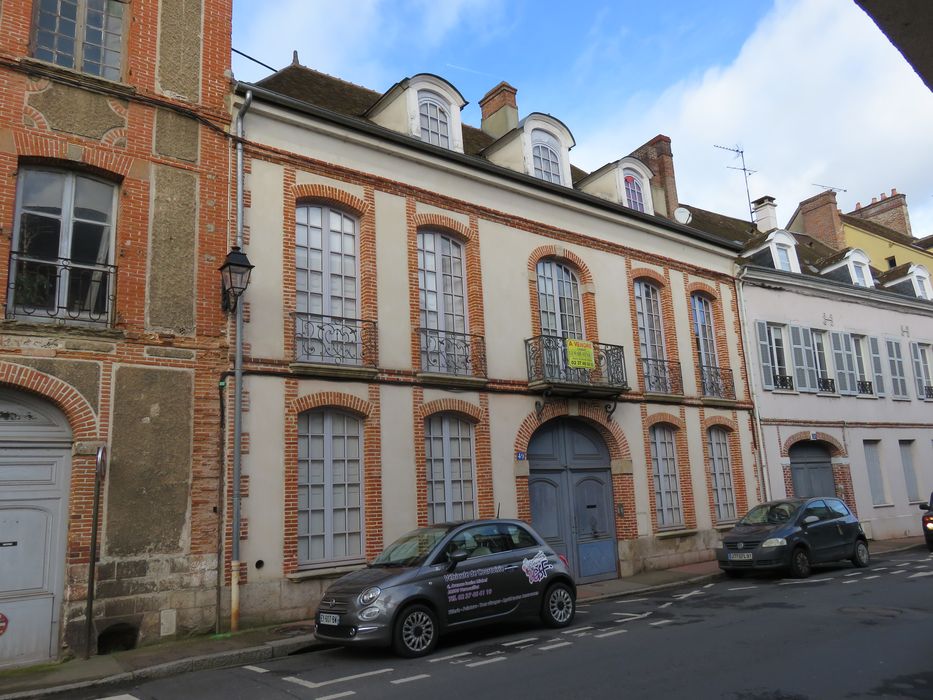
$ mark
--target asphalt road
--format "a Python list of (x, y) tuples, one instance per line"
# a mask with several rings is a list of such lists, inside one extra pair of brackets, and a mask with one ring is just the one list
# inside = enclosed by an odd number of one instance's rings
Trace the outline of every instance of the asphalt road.
[(432, 656), (418, 660), (399, 659), (387, 651), (337, 649), (301, 654), (252, 666), (200, 672), (141, 684), (125, 690), (79, 697), (127, 700), (163, 700), (185, 698), (236, 700), (301, 698), (321, 700), (383, 698), (466, 700), (505, 698), (723, 698), (738, 700), (781, 700), (851, 698), (933, 698), (933, 555), (917, 549), (877, 559), (869, 569), (855, 569), (846, 564), (816, 569), (812, 577), (801, 581), (770, 576), (717, 580), (713, 583), (583, 605), (573, 626), (557, 632), (532, 625), (501, 626), (446, 638)]

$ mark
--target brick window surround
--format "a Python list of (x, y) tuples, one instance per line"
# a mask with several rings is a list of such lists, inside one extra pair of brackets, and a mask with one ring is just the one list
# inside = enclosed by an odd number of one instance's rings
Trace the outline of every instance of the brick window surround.
[[(659, 302), (664, 339), (666, 360), (673, 363), (680, 362), (672, 296), (669, 277), (670, 273), (669, 269), (665, 267), (663, 275), (658, 271), (645, 267), (631, 268), (631, 261), (627, 258), (626, 263), (629, 270), (629, 288), (631, 296), (630, 313), (634, 341), (632, 351), (639, 386), (645, 391), (644, 367), (642, 362), (634, 284), (641, 281), (650, 283), (660, 291)], [(681, 374), (685, 370), (681, 364)]]
[[(713, 329), (718, 368), (728, 370), (730, 369), (730, 359), (726, 335), (724, 314), (720, 297), (717, 291), (711, 285), (701, 282), (692, 282), (686, 286), (687, 305), (690, 325), (693, 370), (698, 394), (703, 396), (703, 383), (700, 368), (700, 358), (696, 342), (696, 335), (693, 305), (693, 295), (699, 295), (705, 297), (709, 302), (713, 317)], [(733, 374), (733, 382), (736, 378)]]
[(584, 331), (584, 339), (598, 343), (599, 338), (596, 314), (595, 289), (591, 272), (585, 262), (573, 252), (555, 245), (537, 247), (529, 256), (527, 265), (532, 328), (532, 337), (540, 336), (542, 332), (541, 326), (540, 309), (538, 298), (537, 265), (542, 259), (550, 258), (560, 263), (570, 266), (577, 275), (579, 282)]
[(715, 500), (711, 475), (712, 465), (712, 457), (708, 433), (710, 428), (717, 427), (724, 429), (727, 434), (727, 440), (736, 513), (736, 518), (741, 518), (749, 509), (747, 490), (738, 428), (737, 413), (733, 411), (730, 419), (723, 416), (705, 416), (705, 410), (700, 408), (700, 417), (704, 449), (704, 457), (707, 468), (704, 470), (710, 513), (715, 522), (716, 514)]
[(657, 506), (653, 484), (654, 479), (649, 432), (651, 427), (657, 424), (664, 424), (673, 429), (683, 522), (682, 529), (695, 529), (697, 525), (696, 510), (693, 491), (689, 453), (686, 434), (685, 409), (680, 407), (680, 416), (665, 412), (648, 414), (646, 405), (641, 405), (647, 481), (650, 493), (649, 497), (652, 526), (654, 532), (662, 531), (658, 524)]

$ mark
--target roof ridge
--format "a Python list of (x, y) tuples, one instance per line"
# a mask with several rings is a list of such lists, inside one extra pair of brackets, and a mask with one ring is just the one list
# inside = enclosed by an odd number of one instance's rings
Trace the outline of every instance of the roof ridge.
[(290, 69), (297, 68), (308, 72), (317, 74), (336, 81), (373, 94), (373, 95), (381, 97), (385, 92), (379, 92), (373, 89), (325, 72), (304, 65), (299, 63), (291, 63), (287, 66), (280, 69), (271, 75), (264, 78), (256, 83), (258, 85), (271, 78)]

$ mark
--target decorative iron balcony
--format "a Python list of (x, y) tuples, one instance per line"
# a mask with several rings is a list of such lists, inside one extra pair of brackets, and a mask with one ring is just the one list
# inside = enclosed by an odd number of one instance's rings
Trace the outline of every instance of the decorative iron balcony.
[(788, 375), (773, 374), (773, 379), (774, 389), (781, 390), (794, 390), (794, 381), (792, 376)]
[(644, 391), (664, 394), (683, 395), (683, 388), (680, 363), (649, 358), (641, 358), (644, 380)]
[(377, 325), (375, 321), (357, 319), (310, 313), (295, 313), (296, 351), (296, 362), (303, 362), (362, 367), (375, 367), (377, 354)]
[(15, 251), (10, 254), (10, 268), (11, 274), (7, 315), (12, 318), (82, 323), (107, 326), (111, 325), (116, 291), (116, 266), (63, 258), (45, 259)]
[(933, 386), (925, 385), (924, 388), (925, 398), (929, 399), (933, 399)]
[(834, 378), (828, 378), (819, 377), (817, 380), (817, 387), (819, 392), (826, 393), (836, 393), (836, 386)]
[(858, 380), (856, 384), (858, 394), (863, 395), (873, 395), (873, 383), (870, 381), (866, 381)]
[(419, 328), (421, 355), (421, 371), (426, 372), (448, 374), (481, 378), (486, 378), (486, 357), (484, 336), (435, 329)]
[(712, 366), (701, 366), (699, 367), (701, 375), (702, 391), (704, 396), (721, 398), (735, 400), (735, 391), (732, 371), (728, 369)]
[(580, 395), (607, 396), (629, 391), (625, 369), (624, 348), (620, 346), (593, 342), (593, 368), (571, 367), (568, 361), (566, 339), (558, 336), (542, 335), (525, 340), (525, 345), (529, 384), (532, 389), (544, 389), (553, 393)]

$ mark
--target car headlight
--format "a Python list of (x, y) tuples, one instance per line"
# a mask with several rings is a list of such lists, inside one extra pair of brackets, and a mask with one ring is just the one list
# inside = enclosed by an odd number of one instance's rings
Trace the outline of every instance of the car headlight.
[(764, 548), (783, 546), (785, 546), (787, 543), (785, 538), (769, 538), (764, 541), (761, 546)]
[(376, 586), (368, 588), (361, 593), (358, 600), (361, 605), (366, 606), (377, 600), (381, 593), (381, 589)]

